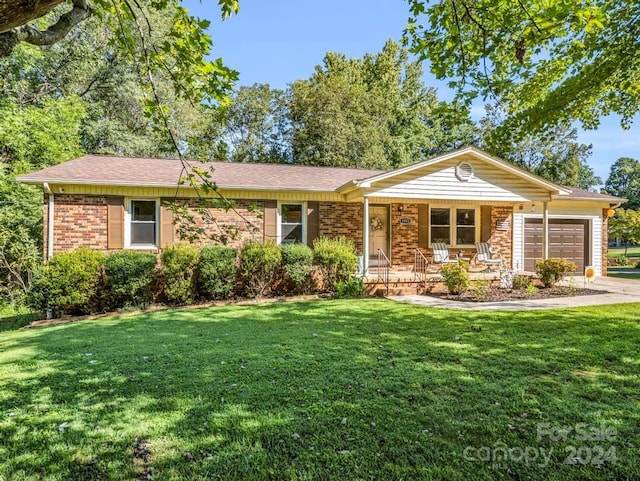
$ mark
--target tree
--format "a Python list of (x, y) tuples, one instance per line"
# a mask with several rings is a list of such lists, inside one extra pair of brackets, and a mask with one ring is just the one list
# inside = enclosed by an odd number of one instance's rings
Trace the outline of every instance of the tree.
[(243, 86), (233, 95), (228, 106), (221, 108), (218, 114), (223, 125), (222, 140), (230, 146), (229, 160), (237, 162), (291, 162), (290, 133), (290, 124), (287, 105), (288, 92), (277, 89), (273, 89), (267, 84), (256, 84), (249, 87)]
[(591, 145), (582, 144), (578, 142), (578, 135), (576, 129), (568, 125), (559, 126), (547, 135), (539, 135), (529, 134), (522, 137), (516, 137), (506, 138), (501, 134), (500, 127), (505, 120), (499, 108), (487, 106), (487, 116), (480, 121), (483, 128), (482, 144), (485, 149), (495, 155), (511, 162), (537, 175), (562, 185), (590, 190), (603, 182), (596, 176), (592, 168), (588, 165), (587, 160), (591, 153)]
[(627, 254), (628, 246), (640, 244), (640, 211), (629, 209), (617, 209), (615, 216), (609, 219), (609, 232), (610, 236), (618, 239), (625, 244), (625, 257)]
[(605, 184), (604, 189), (606, 193), (628, 199), (624, 206), (630, 209), (640, 209), (640, 161), (626, 157), (618, 159), (611, 167), (609, 176)]
[(309, 79), (296, 81), (291, 86), (289, 107), (292, 127), (292, 146), (294, 162), (305, 164), (368, 168), (393, 168), (417, 161), (464, 140), (457, 137), (459, 131), (451, 129), (451, 124), (469, 117), (466, 111), (438, 102), (435, 89), (426, 87), (421, 80), (422, 70), (419, 64), (409, 60), (408, 52), (389, 40), (380, 53), (357, 59), (351, 59), (337, 53), (328, 53)]
[(411, 15), (405, 35), (413, 52), (430, 61), (433, 73), (440, 79), (448, 78), (461, 96), (468, 100), (476, 96), (493, 97), (507, 109), (510, 118), (502, 129), (518, 136), (533, 131), (540, 132), (578, 119), (585, 128), (597, 128), (601, 116), (613, 113), (621, 115), (623, 127), (628, 128), (640, 107), (640, 91), (635, 80), (640, 74), (639, 52), (640, 18), (636, 0), (583, 0), (571, 1), (521, 0), (510, 2), (498, 0), (443, 0), (432, 2), (421, 0), (409, 0)]

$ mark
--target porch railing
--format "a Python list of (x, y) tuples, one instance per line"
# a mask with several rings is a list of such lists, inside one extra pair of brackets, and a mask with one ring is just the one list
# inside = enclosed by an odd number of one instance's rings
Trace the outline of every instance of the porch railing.
[(377, 269), (378, 281), (384, 284), (387, 295), (389, 291), (389, 284), (390, 270), (391, 264), (390, 260), (381, 249), (377, 249)]
[(420, 249), (414, 249), (414, 266), (413, 270), (415, 279), (422, 281), (426, 279), (427, 271), (429, 263), (428, 259), (424, 255)]

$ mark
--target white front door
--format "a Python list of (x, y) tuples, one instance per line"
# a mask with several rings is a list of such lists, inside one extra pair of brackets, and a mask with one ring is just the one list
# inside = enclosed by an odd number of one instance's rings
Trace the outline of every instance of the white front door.
[(389, 257), (389, 206), (370, 206), (369, 211), (369, 256), (371, 260), (377, 260), (378, 253), (378, 249), (380, 249)]

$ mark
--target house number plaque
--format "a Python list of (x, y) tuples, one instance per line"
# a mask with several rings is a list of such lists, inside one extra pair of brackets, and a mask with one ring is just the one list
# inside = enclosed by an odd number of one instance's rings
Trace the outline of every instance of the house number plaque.
[(400, 223), (403, 224), (411, 224), (412, 220), (411, 218), (407, 217), (404, 217), (400, 218)]

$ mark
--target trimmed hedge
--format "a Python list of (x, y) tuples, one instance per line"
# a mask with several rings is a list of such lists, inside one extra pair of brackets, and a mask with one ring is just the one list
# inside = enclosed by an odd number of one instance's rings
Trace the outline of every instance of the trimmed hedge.
[(286, 279), (287, 289), (294, 293), (304, 293), (310, 291), (311, 278), (311, 274), (313, 270), (313, 263), (314, 255), (312, 250), (306, 244), (289, 244), (282, 246), (282, 264)]
[(241, 248), (239, 258), (239, 274), (241, 281), (244, 283), (245, 293), (251, 297), (261, 297), (265, 295), (272, 289), (280, 268), (282, 257), (282, 251), (278, 246), (271, 242), (251, 242), (246, 244)]
[(161, 256), (161, 268), (163, 291), (164, 296), (169, 303), (179, 305), (193, 303), (195, 296), (195, 275), (198, 264), (199, 254), (198, 248), (180, 244), (163, 249)]
[(575, 263), (559, 258), (551, 258), (544, 260), (539, 260), (535, 261), (535, 268), (541, 280), (545, 287), (553, 287), (556, 283), (560, 281), (569, 274), (575, 272), (577, 267)]
[(236, 249), (224, 246), (208, 245), (201, 248), (198, 269), (198, 290), (202, 298), (215, 300), (228, 298), (234, 290), (236, 282), (237, 270), (236, 265), (237, 253)]
[(99, 294), (101, 290), (102, 278), (102, 268), (105, 257), (103, 253), (87, 248), (82, 248), (76, 251), (56, 254), (37, 274), (29, 298), (29, 304), (36, 309), (44, 311), (50, 308), (54, 316), (69, 314), (86, 314), (94, 312), (100, 309)]
[(154, 254), (131, 250), (115, 251), (105, 258), (105, 276), (106, 284), (109, 290), (110, 298), (106, 303), (109, 307), (121, 307), (127, 305), (145, 305), (152, 301), (152, 285), (156, 276), (155, 270), (157, 263), (157, 258)]
[(314, 261), (319, 267), (322, 273), (324, 290), (331, 290), (339, 282), (345, 283), (355, 276), (358, 264), (358, 259), (353, 242), (343, 237), (334, 239), (326, 237), (320, 237), (314, 241)]

